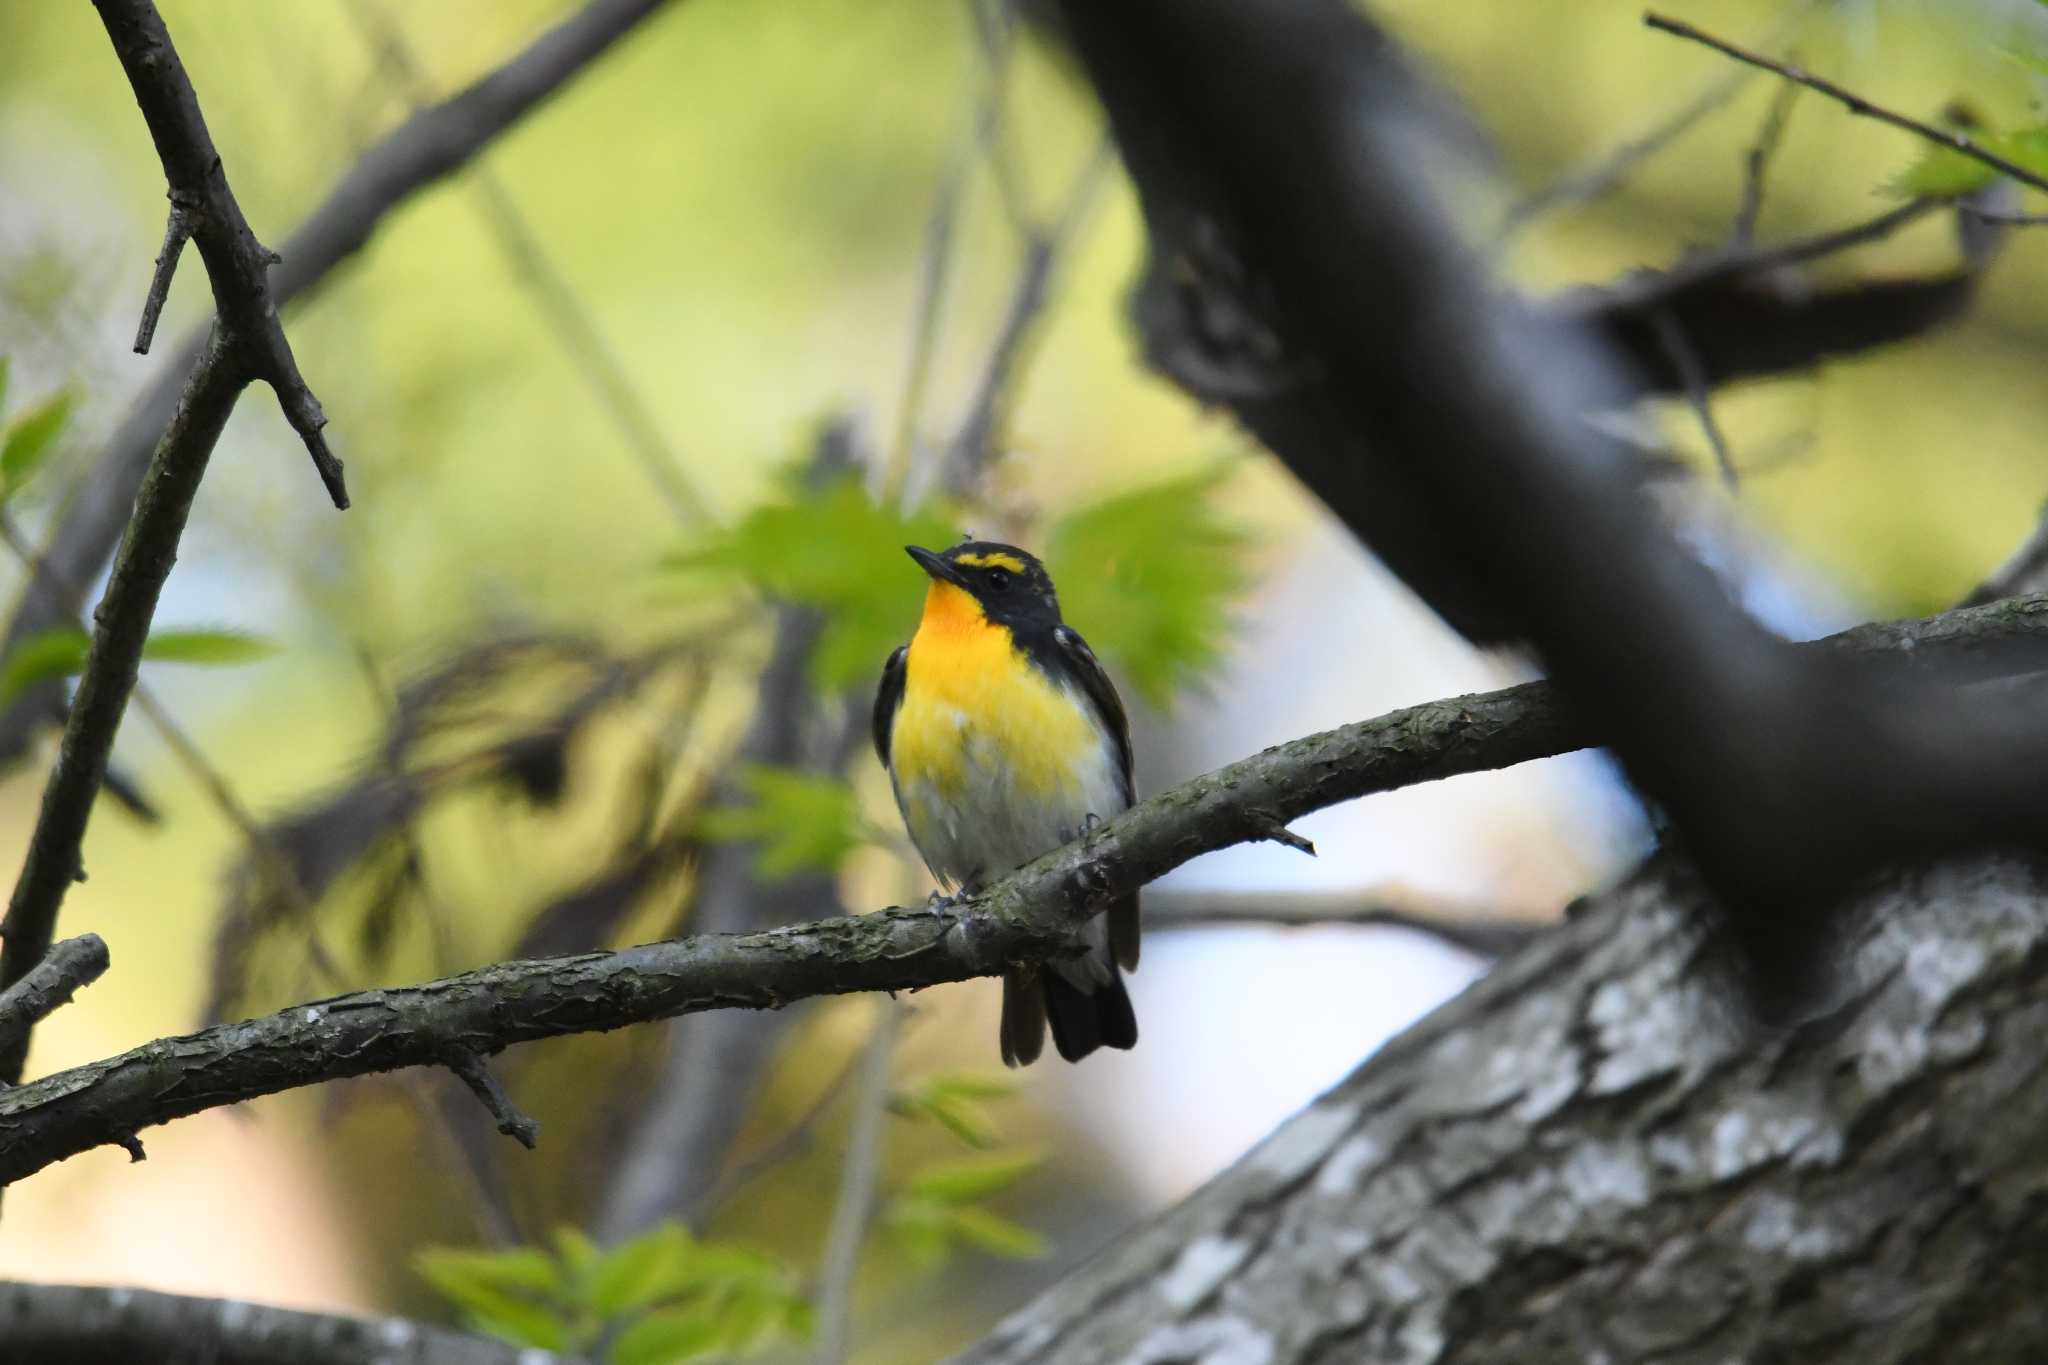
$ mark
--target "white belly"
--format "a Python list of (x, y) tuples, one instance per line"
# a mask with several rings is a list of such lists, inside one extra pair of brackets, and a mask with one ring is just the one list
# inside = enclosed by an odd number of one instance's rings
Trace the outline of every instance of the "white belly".
[(1112, 740), (1096, 726), (1097, 743), (1088, 745), (1064, 771), (1063, 780), (1040, 792), (1023, 795), (1002, 747), (957, 712), (962, 774), (942, 792), (936, 782), (914, 779), (898, 781), (897, 796), (913, 841), (935, 877), (949, 888), (984, 884), (1079, 836), (1091, 814), (1105, 820), (1127, 808)]

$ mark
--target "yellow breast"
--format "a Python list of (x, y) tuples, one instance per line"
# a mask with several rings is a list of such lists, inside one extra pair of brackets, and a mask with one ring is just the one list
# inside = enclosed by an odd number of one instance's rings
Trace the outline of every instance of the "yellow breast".
[(1018, 649), (1008, 628), (989, 622), (969, 593), (936, 580), (929, 589), (925, 613), (907, 653), (904, 698), (891, 733), (891, 762), (900, 787), (927, 783), (941, 799), (958, 799), (967, 783), (1000, 767), (1018, 796), (1043, 798), (1077, 786), (1085, 762), (1102, 743), (1094, 723), (1072, 693), (1052, 682)]

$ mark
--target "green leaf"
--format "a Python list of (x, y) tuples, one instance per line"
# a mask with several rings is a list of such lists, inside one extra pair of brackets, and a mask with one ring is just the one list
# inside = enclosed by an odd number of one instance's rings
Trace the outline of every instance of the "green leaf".
[(952, 1238), (948, 1210), (928, 1200), (900, 1196), (891, 1205), (885, 1222), (889, 1233), (906, 1259), (921, 1270), (930, 1271), (942, 1266), (950, 1256)]
[(750, 804), (715, 807), (703, 813), (701, 827), (704, 837), (716, 841), (758, 841), (757, 868), (763, 877), (775, 881), (805, 870), (834, 871), (847, 854), (865, 842), (855, 794), (850, 784), (835, 777), (766, 765), (750, 765), (739, 771), (738, 781), (751, 798)]
[(0, 414), (4, 414), (9, 381), (10, 360), (8, 356), (0, 355)]
[(1946, 147), (1927, 145), (1913, 162), (1886, 182), (1884, 189), (1893, 196), (1903, 199), (1926, 198), (1948, 199), (1958, 197), (1981, 188), (1992, 180), (1997, 172), (1982, 162)]
[(914, 1195), (941, 1205), (959, 1205), (978, 1200), (1012, 1186), (1043, 1164), (1044, 1154), (1031, 1148), (984, 1156), (967, 1158), (937, 1164), (926, 1168), (911, 1179), (909, 1189)]
[(556, 1352), (566, 1351), (568, 1343), (568, 1329), (552, 1310), (540, 1305), (508, 1301), (502, 1308), (487, 1312), (471, 1312), (468, 1316), (470, 1325), (477, 1330), (515, 1344)]
[(1066, 619), (1087, 639), (1117, 677), (1147, 702), (1159, 707), (1220, 662), (1229, 631), (1228, 606), (1251, 580), (1245, 560), (1251, 538), (1222, 519), (1215, 498), (1226, 472), (1221, 468), (1140, 488), (1092, 504), (1063, 518), (1048, 532), (1044, 557), (1058, 587)]
[(175, 629), (153, 632), (144, 645), (143, 658), (155, 661), (220, 666), (248, 664), (267, 657), (277, 652), (274, 644), (258, 636), (230, 629)]
[(929, 1094), (936, 1096), (956, 1096), (969, 1099), (990, 1100), (1007, 1098), (1016, 1094), (1020, 1088), (1018, 1082), (999, 1074), (982, 1071), (954, 1071), (935, 1074), (924, 1079), (924, 1087)]
[[(1897, 197), (1951, 199), (1972, 192), (1991, 182), (1998, 172), (1980, 160), (1945, 146), (1927, 145), (1907, 168), (1893, 177), (1883, 188)], [(2038, 175), (2048, 175), (2048, 125), (2035, 125), (2001, 133), (1988, 130), (1977, 116), (1965, 106), (1955, 105), (1945, 115), (1943, 123), (1967, 134), (1984, 149)]]
[(78, 673), (84, 667), (90, 647), (90, 639), (82, 629), (74, 626), (60, 626), (41, 632), (22, 641), (0, 663), (0, 704), (10, 702), (27, 688), (41, 682)]
[(444, 1248), (424, 1248), (414, 1258), (415, 1269), (434, 1287), (456, 1303), (466, 1302), (465, 1295), (474, 1290), (552, 1294), (562, 1286), (559, 1270), (554, 1260), (538, 1249), (525, 1247), (496, 1251), (479, 1251)]
[(1049, 1249), (1048, 1239), (1037, 1231), (979, 1206), (967, 1206), (949, 1209), (949, 1223), (962, 1241), (986, 1253), (1007, 1259), (1026, 1260), (1043, 1257)]
[(609, 1318), (645, 1308), (679, 1292), (687, 1284), (686, 1263), (694, 1248), (689, 1232), (679, 1223), (666, 1223), (604, 1254), (592, 1271), (587, 1288), (588, 1304), (597, 1314)]
[(56, 449), (56, 439), (68, 421), (75, 397), (67, 392), (60, 392), (22, 416), (7, 429), (4, 445), (0, 445), (0, 496), (10, 497), (21, 490)]
[(565, 1282), (580, 1287), (586, 1285), (602, 1255), (596, 1245), (584, 1232), (571, 1226), (564, 1225), (556, 1227), (553, 1236), (558, 1257), (566, 1271)]
[(723, 1343), (724, 1335), (715, 1317), (702, 1311), (688, 1310), (667, 1310), (645, 1316), (619, 1334), (613, 1344), (608, 1358), (610, 1365), (663, 1365), (698, 1358), (717, 1350)]
[(941, 546), (959, 539), (946, 520), (926, 510), (906, 516), (873, 503), (857, 477), (846, 476), (757, 509), (713, 541), (667, 560), (673, 570), (734, 572), (780, 600), (820, 608), (826, 618), (812, 662), (813, 681), (830, 691), (873, 682), (890, 650), (908, 638), (915, 624), (925, 588), (925, 576), (902, 554), (905, 544)]
[(970, 1100), (951, 1096), (927, 1096), (918, 1103), (922, 1111), (968, 1146), (976, 1148), (989, 1148), (999, 1139), (1000, 1133), (993, 1120), (981, 1106)]

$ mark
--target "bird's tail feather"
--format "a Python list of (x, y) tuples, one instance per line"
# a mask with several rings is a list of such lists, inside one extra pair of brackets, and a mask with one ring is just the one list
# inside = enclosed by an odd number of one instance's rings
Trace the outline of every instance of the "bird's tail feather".
[(1050, 1022), (1054, 1043), (1062, 1059), (1076, 1063), (1104, 1045), (1127, 1050), (1136, 1044), (1137, 1028), (1133, 1008), (1120, 972), (1112, 965), (1107, 983), (1086, 992), (1057, 972), (1042, 973), (1039, 983), (1043, 991), (1043, 1014)]

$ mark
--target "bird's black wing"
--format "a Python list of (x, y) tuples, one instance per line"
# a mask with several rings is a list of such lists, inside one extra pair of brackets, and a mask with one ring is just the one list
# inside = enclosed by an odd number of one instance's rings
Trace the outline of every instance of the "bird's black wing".
[[(1127, 807), (1135, 803), (1134, 759), (1127, 715), (1112, 681), (1080, 634), (1062, 624), (1052, 631), (1053, 645), (1062, 668), (1080, 684), (1117, 747), (1123, 798)], [(1116, 964), (1133, 971), (1139, 960), (1140, 928), (1139, 897), (1134, 893), (1109, 906), (1106, 917), (1111, 955)], [(1128, 1049), (1135, 1041), (1135, 1025), (1126, 999), (1118, 1013), (1109, 1011), (1110, 996), (1100, 993), (1095, 997), (1105, 1028), (1099, 1041)], [(1123, 987), (1114, 981), (1116, 997), (1123, 998)], [(1056, 1042), (1060, 1033), (1056, 1022)]]
[(1081, 636), (1069, 627), (1062, 625), (1053, 630), (1052, 640), (1063, 670), (1078, 682), (1094, 706), (1106, 732), (1112, 737), (1117, 747), (1124, 798), (1127, 806), (1135, 803), (1133, 751), (1127, 716), (1117, 691), (1102, 666)]
[(907, 645), (898, 647), (889, 657), (885, 665), (875, 701), (872, 724), (876, 752), (884, 767), (888, 767), (890, 741), (895, 715), (903, 700), (905, 686)]

